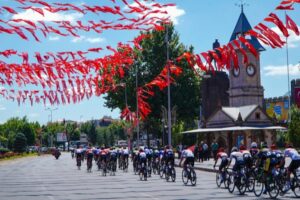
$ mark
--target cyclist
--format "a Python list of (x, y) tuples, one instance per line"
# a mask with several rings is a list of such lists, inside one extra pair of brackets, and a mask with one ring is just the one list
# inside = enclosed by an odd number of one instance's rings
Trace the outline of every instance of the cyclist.
[[(288, 168), (287, 181), (288, 179), (285, 189), (285, 191), (289, 190), (289, 189), (291, 186), (290, 175), (291, 173), (295, 173), (295, 171), (300, 165), (300, 156), (296, 149), (294, 149), (292, 145), (289, 145), (288, 148), (285, 149), (284, 154), (285, 157), (289, 157), (292, 160)], [(296, 174), (293, 175), (296, 176)]]
[(147, 147), (145, 147), (144, 150), (145, 153), (147, 158), (147, 162), (148, 166), (151, 166), (152, 153), (150, 149)]
[(254, 157), (258, 154), (259, 150), (256, 142), (252, 142), (251, 144), (250, 153), (252, 157)]
[(186, 167), (189, 163), (193, 168), (194, 166), (194, 155), (193, 151), (192, 151), (189, 149), (185, 147), (185, 148), (182, 152), (181, 158), (179, 164), (179, 166), (181, 166), (182, 160), (185, 159), (184, 163), (183, 164), (185, 170), (186, 168)]
[(250, 151), (249, 152), (246, 148), (246, 146), (242, 145), (240, 147), (240, 151), (243, 155), (243, 158), (245, 166), (249, 169), (251, 169), (253, 165), (253, 162), (252, 157)]
[(107, 154), (108, 154), (107, 150), (103, 147), (101, 147), (100, 156), (100, 163), (103, 169), (104, 165), (103, 167), (104, 164), (106, 167), (107, 161)]
[[(124, 165), (123, 164), (124, 169), (128, 167), (128, 164), (129, 152), (127, 148), (123, 147), (122, 151), (121, 154), (122, 152), (123, 163)], [(126, 162), (126, 166), (125, 164)]]
[(91, 170), (92, 166), (93, 156), (94, 156), (93, 151), (91, 147), (88, 147), (86, 151), (87, 163), (87, 169), (90, 170)]
[[(138, 154), (138, 158), (139, 166), (142, 166), (146, 167), (147, 159), (147, 158), (146, 154), (142, 148), (141, 147)], [(141, 170), (145, 170), (141, 168), (143, 167), (140, 168), (140, 173), (143, 172)], [(143, 164), (145, 165), (142, 165)]]
[(174, 153), (172, 149), (168, 144), (165, 149), (163, 157), (165, 158), (163, 160), (167, 161), (166, 162), (166, 164), (170, 163), (174, 168), (174, 162), (175, 158)]
[(110, 159), (111, 167), (113, 167), (113, 169), (111, 170), (116, 171), (117, 156), (117, 150), (113, 147), (111, 147), (109, 153), (110, 157), (109, 155)]
[(76, 164), (78, 168), (79, 169), (80, 169), (82, 158), (82, 149), (83, 148), (79, 147), (75, 150), (76, 160)]
[(219, 153), (218, 151), (216, 162), (215, 160), (214, 169), (216, 166), (216, 164), (220, 158), (221, 162), (219, 168), (219, 172), (222, 173), (224, 168), (228, 165), (228, 154), (226, 153), (225, 152), (223, 147), (222, 147), (220, 148), (219, 149)]
[(234, 160), (235, 160), (234, 166), (233, 166), (232, 170), (236, 172), (237, 171), (241, 169), (243, 167), (244, 163), (243, 153), (239, 151), (237, 147), (233, 147), (231, 151), (231, 152), (228, 165), (229, 167), (233, 159)]

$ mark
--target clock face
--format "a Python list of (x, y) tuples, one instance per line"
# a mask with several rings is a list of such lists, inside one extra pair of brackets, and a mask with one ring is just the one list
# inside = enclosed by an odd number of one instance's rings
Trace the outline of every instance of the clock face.
[(234, 68), (233, 71), (233, 75), (236, 77), (238, 77), (240, 73), (240, 68)]
[(256, 70), (253, 64), (249, 64), (246, 69), (247, 73), (249, 76), (253, 76), (255, 74)]

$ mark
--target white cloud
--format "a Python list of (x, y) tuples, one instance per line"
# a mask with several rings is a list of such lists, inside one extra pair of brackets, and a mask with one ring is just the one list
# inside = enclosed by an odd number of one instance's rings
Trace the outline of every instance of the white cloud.
[(56, 41), (60, 40), (60, 37), (56, 36), (52, 37), (54, 36), (50, 36), (49, 39), (51, 41)]
[(106, 41), (105, 38), (97, 37), (93, 37), (79, 36), (81, 37), (76, 37), (71, 40), (73, 43), (85, 42), (92, 43), (101, 43)]
[(81, 36), (79, 37), (74, 37), (71, 41), (74, 43), (82, 42), (86, 37), (85, 36)]
[[(297, 36), (293, 31), (289, 30), (288, 30), (289, 32), (288, 43), (289, 48), (295, 48), (300, 47), (300, 36)], [(284, 36), (278, 27), (272, 27), (271, 29), (279, 35), (284, 42), (286, 40)], [(270, 46), (266, 46), (263, 42), (264, 47), (268, 47)], [(297, 28), (300, 29), (300, 27)]]
[(83, 14), (79, 13), (61, 14), (63, 13), (52, 13), (48, 11), (44, 8), (42, 8), (44, 13), (44, 16), (32, 10), (27, 10), (23, 12), (21, 12), (12, 16), (12, 19), (21, 19), (30, 20), (34, 22), (41, 21), (48, 21), (46, 22), (55, 21), (69, 21), (73, 22), (77, 20), (78, 19), (83, 17)]
[(38, 118), (40, 115), (41, 114), (35, 113), (30, 113), (28, 116), (31, 118)]
[(5, 109), (7, 108), (2, 105), (0, 105), (0, 111), (7, 110)]
[(90, 43), (101, 43), (105, 41), (105, 39), (100, 37), (96, 37), (98, 38), (86, 38), (86, 41)]
[[(287, 75), (287, 66), (285, 65), (281, 65), (277, 66), (273, 65), (270, 65), (263, 68), (263, 74), (266, 76), (280, 76)], [(289, 67), (289, 74), (295, 76), (300, 76), (300, 66), (299, 64), (295, 64), (295, 65), (290, 64)]]
[[(171, 6), (164, 8), (159, 9), (163, 12), (166, 11), (167, 13), (168, 14), (158, 13), (154, 13), (147, 16), (147, 18), (154, 17), (164, 18), (168, 18), (176, 25), (180, 24), (179, 23), (179, 17), (185, 15), (185, 10), (184, 10), (180, 8), (176, 5), (177, 6)], [(148, 7), (151, 7), (151, 4), (149, 3), (144, 2), (144, 5)], [(133, 6), (138, 7), (137, 3), (132, 3), (131, 6)], [(126, 5), (124, 9), (126, 10), (130, 9)], [(139, 14), (139, 17), (143, 16), (141, 15), (143, 14)]]

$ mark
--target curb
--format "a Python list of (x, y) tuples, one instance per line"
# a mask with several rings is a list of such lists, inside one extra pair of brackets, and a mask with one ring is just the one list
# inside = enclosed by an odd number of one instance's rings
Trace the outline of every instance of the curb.
[[(200, 167), (194, 167), (195, 170), (203, 171), (207, 172), (216, 173), (218, 170), (206, 168)], [(183, 167), (181, 167), (177, 164), (174, 165), (177, 167), (181, 168)]]

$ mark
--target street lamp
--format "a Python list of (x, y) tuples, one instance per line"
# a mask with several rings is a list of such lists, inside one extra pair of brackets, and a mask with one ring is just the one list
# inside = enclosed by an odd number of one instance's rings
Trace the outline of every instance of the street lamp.
[(136, 128), (137, 132), (137, 147), (139, 147), (139, 109), (138, 105), (139, 107), (138, 94), (138, 67), (136, 64), (136, 110), (137, 126), (137, 130)]
[(50, 111), (51, 119), (51, 124), (52, 122), (52, 118), (53, 120), (52, 116), (52, 112), (58, 109), (59, 108), (53, 108), (55, 109), (49, 108), (44, 109), (47, 111)]
[[(59, 108), (53, 108), (55, 109), (49, 108), (44, 109), (47, 111), (50, 111), (51, 121), (51, 125), (52, 123), (52, 118), (53, 120), (52, 116), (52, 112), (58, 109)], [(51, 134), (51, 139), (50, 144), (51, 142), (51, 148), (53, 145), (53, 137)]]

